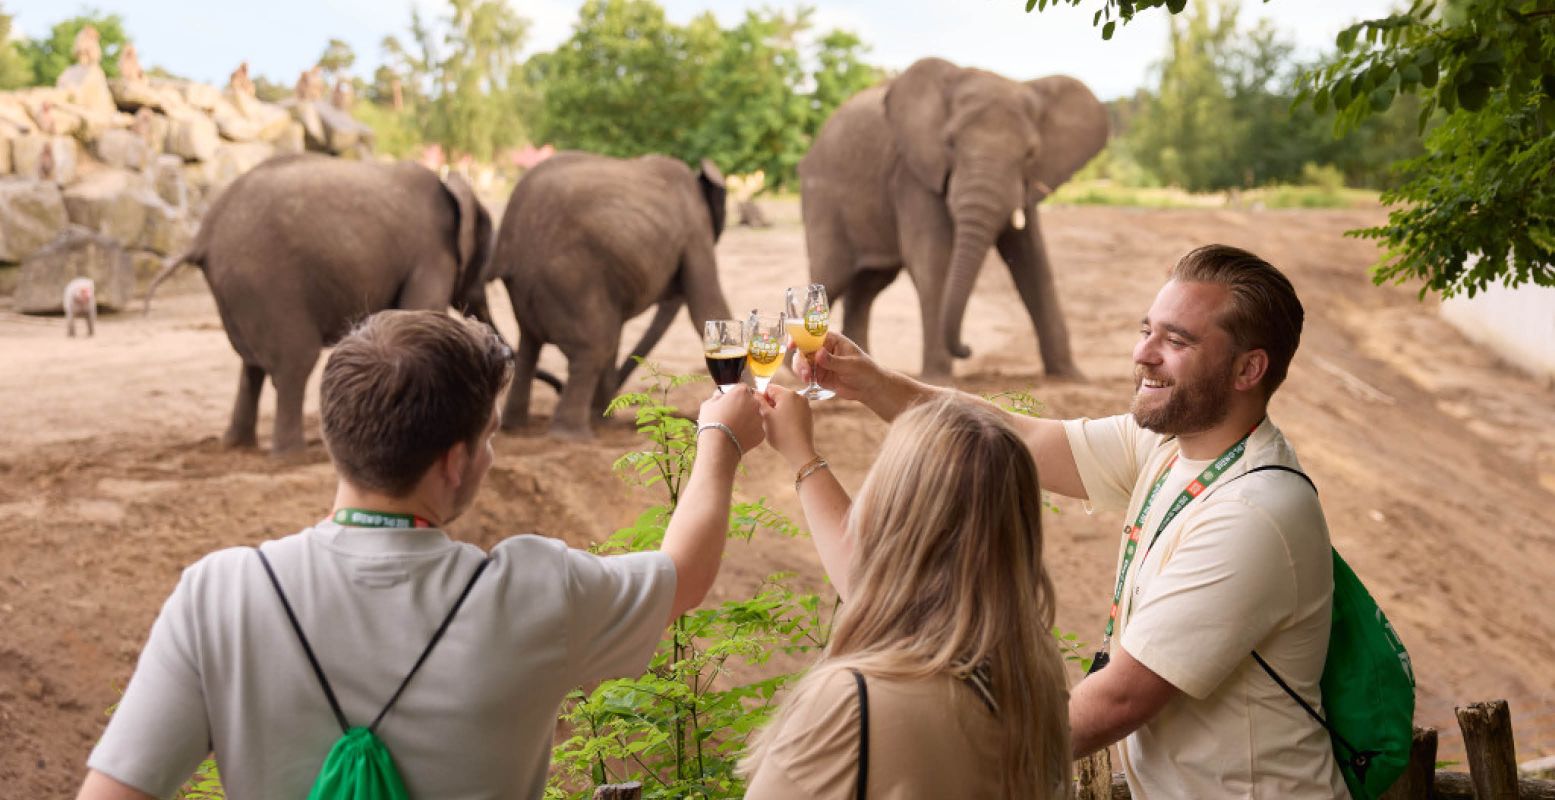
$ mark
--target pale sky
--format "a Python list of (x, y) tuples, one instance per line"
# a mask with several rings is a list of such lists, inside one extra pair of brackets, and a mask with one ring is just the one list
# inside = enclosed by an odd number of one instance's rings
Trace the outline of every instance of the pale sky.
[[(922, 56), (940, 56), (963, 65), (983, 67), (1020, 80), (1060, 72), (1080, 77), (1104, 100), (1128, 94), (1150, 81), (1150, 67), (1163, 56), (1168, 18), (1163, 10), (1148, 11), (1105, 43), (1090, 22), (1099, 0), (1088, 0), (1081, 9), (1065, 7), (1040, 13), (1024, 13), (1024, 0), (814, 0), (816, 29), (845, 28), (857, 33), (871, 48), (867, 61), (900, 70)], [(349, 42), (358, 56), (354, 72), (367, 78), (381, 59), (380, 42), (391, 33), (406, 41), (412, 4), (431, 16), (445, 13), (442, 0), (164, 0), (0, 0), (22, 35), (41, 35), (57, 22), (88, 6), (122, 16), (145, 65), (160, 65), (178, 74), (221, 85), (240, 60), (249, 60), (251, 71), (290, 86), (301, 71), (315, 62), (332, 36)], [(1397, 0), (1240, 0), (1245, 25), (1267, 17), (1309, 57), (1331, 46), (1337, 31), (1358, 19), (1385, 16)], [(551, 49), (570, 35), (580, 0), (508, 0), (532, 24), (527, 53)], [(660, 0), (671, 20), (682, 23), (709, 9), (725, 27), (735, 24), (749, 7), (794, 8), (793, 0)]]

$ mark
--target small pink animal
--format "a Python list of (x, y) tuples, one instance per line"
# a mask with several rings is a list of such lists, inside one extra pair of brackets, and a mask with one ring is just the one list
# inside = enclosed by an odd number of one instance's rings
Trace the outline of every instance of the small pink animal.
[(95, 285), (92, 279), (87, 277), (78, 277), (68, 282), (63, 295), (63, 307), (67, 322), (67, 336), (75, 337), (75, 319), (77, 315), (83, 316), (86, 322), (87, 336), (94, 336), (97, 307), (95, 296)]

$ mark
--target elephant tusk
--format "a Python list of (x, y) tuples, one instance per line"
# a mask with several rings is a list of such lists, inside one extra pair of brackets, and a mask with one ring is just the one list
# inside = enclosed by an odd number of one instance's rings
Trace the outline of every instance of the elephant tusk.
[(1020, 208), (1016, 208), (1013, 213), (1011, 219), (1011, 224), (1015, 230), (1021, 231), (1025, 229), (1027, 221), (1024, 210)]

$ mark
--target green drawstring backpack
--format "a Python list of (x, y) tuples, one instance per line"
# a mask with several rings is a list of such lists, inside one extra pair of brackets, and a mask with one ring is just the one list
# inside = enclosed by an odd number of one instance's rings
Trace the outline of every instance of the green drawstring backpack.
[(366, 727), (350, 727), (333, 691), (268, 560), (262, 552), (256, 550), (328, 701), (343, 734), (332, 747), (324, 762), (308, 796), (308, 800), (410, 800), (403, 781), (385, 744), (374, 734), (377, 728), (442, 637), (481, 574), (490, 563), (489, 558), (481, 562), (410, 671), (371, 724)]
[[(1334, 752), (1349, 792), (1355, 800), (1374, 800), (1398, 779), (1407, 766), (1412, 742), (1415, 686), (1410, 659), (1398, 635), (1356, 575), (1334, 549), (1332, 619), (1328, 652), (1320, 682), (1324, 715), (1317, 713), (1254, 651), (1253, 658), (1275, 682), (1330, 734)], [(1249, 473), (1272, 469), (1295, 473), (1312, 485), (1307, 475), (1287, 467), (1271, 465), (1251, 469)]]

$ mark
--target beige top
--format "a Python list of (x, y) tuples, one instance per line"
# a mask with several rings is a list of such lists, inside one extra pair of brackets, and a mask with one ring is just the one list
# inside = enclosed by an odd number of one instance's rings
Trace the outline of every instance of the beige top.
[[(1181, 512), (1151, 548), (1150, 544), (1174, 499), (1210, 462), (1178, 459), (1146, 519), (1120, 604), (1118, 630), (1112, 643), (1184, 692), (1120, 744), (1122, 765), (1134, 798), (1348, 798), (1327, 734), (1250, 657), (1254, 649), (1314, 708), (1320, 703), (1319, 682), (1327, 652), (1332, 596), (1332, 561), (1328, 532), (1316, 494), (1300, 477), (1275, 470), (1246, 475), (1253, 467), (1273, 464), (1299, 469), (1295, 454), (1273, 423), (1265, 421), (1251, 434), (1245, 454)], [(1151, 487), (1178, 449), (1177, 442), (1140, 428), (1128, 414), (1104, 419), (1066, 421), (1067, 433), (1091, 506), (1126, 511), (1118, 526), (1134, 520)]]
[[(1001, 798), (1005, 795), (997, 778), (997, 755), (992, 746), (1002, 735), (993, 716), (971, 685), (949, 675), (918, 681), (899, 681), (867, 676), (870, 719), (870, 747), (868, 795), (871, 800), (919, 798)], [(837, 670), (788, 700), (791, 710), (780, 729), (769, 732), (776, 739), (748, 787), (747, 800), (802, 797), (806, 800), (852, 800), (856, 797), (859, 745), (859, 706), (854, 676), (844, 668)]]

